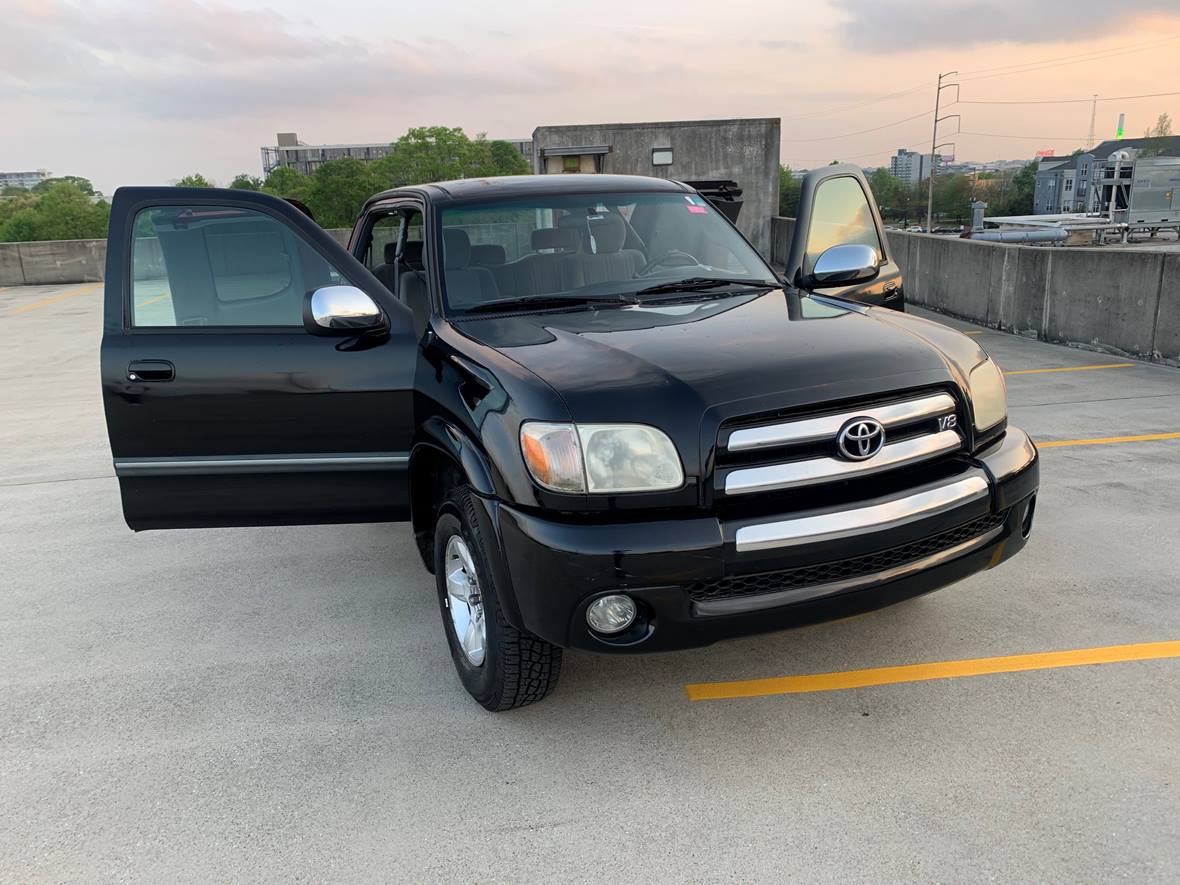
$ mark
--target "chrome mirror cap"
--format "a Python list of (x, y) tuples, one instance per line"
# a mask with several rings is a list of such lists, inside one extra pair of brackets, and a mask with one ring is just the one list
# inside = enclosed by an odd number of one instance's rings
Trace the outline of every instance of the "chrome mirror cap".
[(808, 281), (811, 286), (832, 286), (859, 283), (873, 279), (879, 272), (880, 260), (876, 250), (869, 246), (861, 244), (843, 244), (830, 247), (819, 255)]
[(309, 313), (311, 321), (322, 330), (342, 331), (362, 331), (379, 327), (383, 321), (381, 310), (368, 294), (353, 286), (339, 285), (319, 288), (309, 296)]

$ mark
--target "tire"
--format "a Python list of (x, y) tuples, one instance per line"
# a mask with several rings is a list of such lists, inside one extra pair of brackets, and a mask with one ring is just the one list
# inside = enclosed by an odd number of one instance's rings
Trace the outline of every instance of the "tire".
[[(437, 590), (446, 637), (460, 681), (475, 700), (490, 711), (505, 711), (540, 701), (552, 693), (560, 674), (562, 652), (560, 648), (516, 629), (507, 622), (500, 601), (502, 595), (485, 552), (497, 540), (482, 530), (478, 512), (469, 492), (464, 486), (449, 493), (440, 511), (434, 534), (434, 559)], [(478, 585), (467, 588), (478, 596), (478, 603), (461, 608), (452, 592), (463, 584), (459, 579), (449, 586), (448, 563), (453, 573), (461, 562), (464, 574), (473, 566)], [(482, 614), (482, 642), (477, 642), (478, 631), (469, 634), (470, 624), (481, 621)], [(466, 651), (456, 624), (469, 626), (463, 631), (467, 642)], [(479, 645), (482, 653), (473, 653)], [(458, 614), (452, 615), (453, 603)]]

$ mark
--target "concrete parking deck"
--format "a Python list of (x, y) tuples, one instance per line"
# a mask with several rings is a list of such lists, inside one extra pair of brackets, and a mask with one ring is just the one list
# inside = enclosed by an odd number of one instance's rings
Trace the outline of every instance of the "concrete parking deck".
[[(1029, 548), (1009, 564), (927, 597), (863, 617), (676, 654), (618, 659), (567, 652), (561, 685), (549, 701), (511, 714), (488, 715), (462, 692), (444, 644), (432, 580), (420, 566), (405, 524), (131, 533), (123, 523), (103, 423), (98, 380), (101, 288), (91, 285), (0, 290), (0, 775), (0, 880), (400, 880), (505, 881), (631, 880), (1016, 881), (1177, 880), (1180, 866), (1180, 660), (1131, 649), (1149, 644), (1163, 654), (1180, 639), (1180, 372), (950, 323), (975, 335), (1007, 371), (1012, 420), (1044, 444), (1037, 524)], [(694, 701), (700, 688), (817, 674), (832, 678), (782, 684), (804, 690)], [(885, 678), (863, 672), (953, 661), (937, 678)], [(1022, 667), (1012, 657), (1075, 652)]]

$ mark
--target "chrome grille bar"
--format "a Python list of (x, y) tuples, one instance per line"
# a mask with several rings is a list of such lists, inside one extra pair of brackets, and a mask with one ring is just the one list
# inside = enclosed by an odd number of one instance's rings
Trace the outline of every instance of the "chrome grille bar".
[(957, 450), (963, 443), (957, 431), (948, 430), (885, 445), (878, 454), (865, 461), (846, 461), (825, 457), (747, 468), (734, 469), (725, 476), (724, 487), (726, 495), (742, 494), (813, 485), (819, 483), (857, 478), (923, 461)]
[(989, 483), (981, 476), (971, 476), (945, 485), (888, 501), (860, 508), (742, 527), (736, 531), (736, 549), (740, 553), (839, 539), (893, 528), (950, 510), (989, 495)]
[(780, 446), (820, 441), (834, 438), (845, 423), (856, 417), (871, 417), (887, 428), (953, 413), (955, 409), (955, 401), (949, 394), (940, 393), (907, 401), (867, 407), (857, 410), (758, 427), (739, 429), (730, 434), (725, 447), (730, 451), (748, 451)]

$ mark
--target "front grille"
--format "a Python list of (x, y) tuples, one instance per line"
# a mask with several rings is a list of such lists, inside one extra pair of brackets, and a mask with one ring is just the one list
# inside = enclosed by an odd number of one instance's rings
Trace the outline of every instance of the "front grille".
[(983, 516), (952, 529), (886, 550), (846, 559), (776, 571), (734, 576), (691, 584), (686, 588), (690, 598), (697, 602), (798, 589), (868, 576), (923, 559), (984, 535), (1004, 524), (1008, 510), (995, 514)]
[[(716, 492), (728, 498), (841, 483), (928, 462), (960, 450), (963, 440), (957, 429), (956, 399), (943, 389), (928, 389), (902, 395), (834, 404), (825, 409), (784, 416), (728, 422), (719, 433), (715, 473)], [(865, 418), (874, 419), (886, 429), (880, 437), (884, 444), (872, 457), (856, 461), (839, 451), (838, 438), (842, 428)]]

